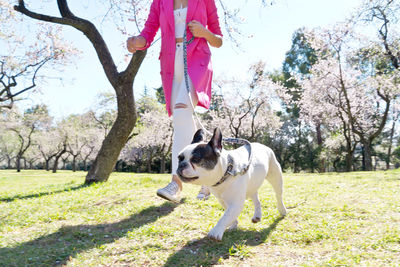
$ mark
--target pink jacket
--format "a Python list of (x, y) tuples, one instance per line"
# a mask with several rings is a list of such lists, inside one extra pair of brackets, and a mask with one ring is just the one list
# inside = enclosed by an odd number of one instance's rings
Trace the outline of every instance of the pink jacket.
[[(166, 102), (166, 107), (169, 115), (171, 116), (170, 106), (173, 77), (175, 54), (175, 30), (173, 8), (173, 0), (153, 0), (148, 18), (144, 28), (140, 35), (144, 37), (147, 41), (146, 45), (143, 49), (148, 49), (154, 38), (160, 26), (161, 28), (161, 49), (159, 58), (161, 66), (161, 76)], [(187, 49), (188, 65), (188, 73), (193, 84), (198, 98), (198, 105), (208, 109), (210, 105), (212, 74), (211, 53), (207, 42), (205, 38), (195, 38), (192, 43), (188, 45)], [(209, 29), (213, 33), (222, 36), (221, 30), (219, 24), (216, 6), (214, 0), (189, 0), (186, 22), (196, 20)], [(187, 28), (187, 36), (188, 40), (192, 37), (192, 33)]]

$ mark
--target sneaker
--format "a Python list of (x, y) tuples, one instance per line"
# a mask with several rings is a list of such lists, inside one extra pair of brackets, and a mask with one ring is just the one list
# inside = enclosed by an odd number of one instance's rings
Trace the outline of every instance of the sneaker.
[(157, 190), (157, 195), (167, 200), (177, 203), (179, 203), (181, 199), (179, 186), (178, 185), (175, 181), (173, 181), (163, 188)]
[(206, 186), (202, 186), (197, 196), (197, 199), (202, 200), (207, 200), (210, 196), (210, 192), (208, 187)]

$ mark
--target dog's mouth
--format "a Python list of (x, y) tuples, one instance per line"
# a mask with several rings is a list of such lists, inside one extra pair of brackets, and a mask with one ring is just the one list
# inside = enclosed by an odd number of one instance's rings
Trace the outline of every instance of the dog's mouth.
[(186, 177), (182, 174), (182, 170), (180, 168), (179, 170), (178, 168), (177, 173), (180, 179), (184, 182), (190, 182), (195, 180), (199, 178), (198, 176), (190, 177)]

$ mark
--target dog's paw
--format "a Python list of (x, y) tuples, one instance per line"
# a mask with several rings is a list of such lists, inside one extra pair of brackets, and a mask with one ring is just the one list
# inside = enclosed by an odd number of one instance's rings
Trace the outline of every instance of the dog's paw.
[(259, 217), (253, 217), (252, 220), (253, 223), (257, 223), (260, 222), (261, 218)]
[(224, 232), (219, 230), (219, 229), (214, 228), (208, 233), (207, 237), (212, 240), (217, 241), (221, 241), (223, 236)]
[(238, 221), (236, 219), (235, 221), (232, 225), (227, 228), (227, 230), (233, 230), (237, 229), (238, 225)]
[(282, 217), (286, 216), (287, 215), (287, 211), (285, 207), (283, 205), (282, 207), (278, 207), (279, 212)]

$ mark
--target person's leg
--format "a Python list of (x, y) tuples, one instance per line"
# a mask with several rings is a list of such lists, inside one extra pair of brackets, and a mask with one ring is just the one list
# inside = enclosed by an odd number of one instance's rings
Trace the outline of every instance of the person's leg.
[[(182, 183), (176, 173), (178, 165), (178, 155), (181, 150), (190, 143), (196, 130), (195, 122), (193, 116), (193, 108), (197, 103), (197, 97), (193, 89), (193, 85), (189, 79), (189, 83), (191, 93), (189, 98), (184, 77), (183, 54), (182, 47), (177, 46), (175, 53), (175, 62), (173, 84), (171, 99), (171, 106), (174, 132), (173, 136), (172, 153), (171, 159), (172, 163), (172, 171), (171, 169), (172, 177), (171, 182), (165, 187), (156, 191), (159, 196), (171, 201), (178, 202), (180, 201), (180, 192), (182, 189)], [(202, 187), (198, 196), (196, 197), (199, 199), (207, 199), (210, 193), (208, 188)], [(190, 100), (193, 104), (192, 108)]]
[(175, 109), (188, 108), (187, 103), (178, 103), (177, 100), (180, 91), (184, 76), (183, 55), (182, 44), (177, 44), (175, 53), (174, 72), (173, 83), (171, 95), (171, 106), (170, 106), (173, 116), (173, 130), (174, 128), (172, 151), (172, 155), (171, 159), (172, 163), (172, 168), (171, 172), (172, 176), (171, 182), (165, 187), (158, 190), (157, 195), (171, 201), (178, 202), (180, 201), (180, 192), (182, 189), (182, 183), (178, 176), (176, 175), (176, 171), (178, 163), (177, 154), (179, 153), (180, 145), (176, 140), (180, 138), (181, 133), (180, 120), (185, 119), (181, 117), (179, 111), (175, 115)]
[[(187, 145), (190, 144), (196, 130), (195, 122), (193, 117), (194, 109), (193, 109), (197, 104), (198, 100), (193, 90), (193, 85), (189, 79), (190, 84), (191, 94), (191, 100), (189, 96), (184, 80), (180, 85), (179, 92), (176, 99), (176, 103), (173, 109), (173, 112), (179, 112), (179, 116), (181, 116), (181, 110), (184, 110), (185, 116), (176, 120), (176, 125), (174, 125), (174, 131), (181, 132), (185, 136), (182, 138), (177, 138), (175, 142), (179, 143), (182, 139), (182, 144), (177, 145), (179, 148), (176, 154), (176, 158), (179, 152)], [(197, 196), (197, 199), (202, 200), (206, 200), (209, 198), (210, 194), (209, 188), (205, 186), (202, 186)], [(193, 107), (190, 103), (190, 99), (193, 104)], [(183, 126), (179, 126), (182, 121)], [(173, 158), (175, 153), (172, 153)]]
[(172, 154), (171, 158), (172, 164), (172, 180), (170, 184), (156, 192), (161, 197), (174, 202), (180, 202), (180, 192), (182, 189), (182, 183), (176, 173), (178, 165), (178, 154), (182, 151), (184, 147), (190, 144), (196, 130), (195, 124), (193, 116), (193, 112), (192, 108), (188, 105), (183, 103), (178, 103), (174, 107), (173, 111), (172, 122), (174, 133), (173, 132)]

